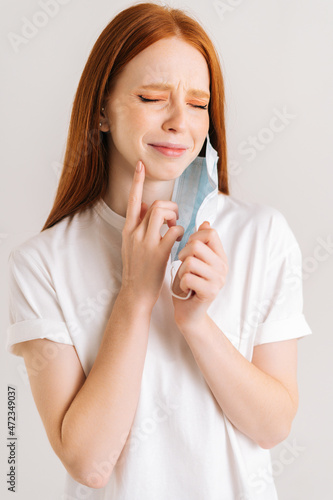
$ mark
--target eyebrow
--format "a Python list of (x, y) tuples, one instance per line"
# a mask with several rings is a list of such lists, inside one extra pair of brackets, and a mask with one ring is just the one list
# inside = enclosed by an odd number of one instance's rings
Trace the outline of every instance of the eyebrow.
[[(172, 90), (173, 86), (169, 84), (159, 83), (151, 83), (146, 85), (142, 85), (140, 88), (144, 89), (161, 90)], [(187, 93), (195, 97), (201, 98), (203, 97), (209, 99), (210, 99), (210, 94), (202, 90), (198, 89), (188, 89)]]

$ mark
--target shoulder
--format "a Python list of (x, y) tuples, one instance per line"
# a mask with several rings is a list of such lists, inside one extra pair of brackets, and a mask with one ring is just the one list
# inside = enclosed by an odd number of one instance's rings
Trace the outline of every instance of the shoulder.
[(51, 227), (44, 230), (36, 234), (17, 245), (12, 248), (9, 255), (8, 260), (23, 261), (28, 259), (43, 268), (47, 267), (47, 263), (56, 257), (60, 258), (66, 249), (67, 256), (71, 250), (75, 251), (82, 237), (82, 234), (86, 234), (88, 228), (95, 228), (95, 210), (87, 210), (77, 213), (70, 217), (66, 217)]
[(218, 195), (218, 211), (220, 216), (226, 216), (258, 224), (262, 223), (280, 225), (286, 224), (287, 222), (283, 214), (277, 209), (268, 205), (240, 199), (232, 195), (226, 195), (219, 192)]
[(284, 214), (276, 208), (265, 204), (249, 201), (239, 199), (235, 196), (219, 193), (218, 198), (218, 216), (217, 224), (221, 224), (225, 231), (227, 227), (232, 233), (238, 233), (239, 237), (246, 236), (248, 240), (264, 241), (273, 253), (275, 244), (277, 249), (286, 249), (292, 247), (298, 246), (294, 233)]
[(58, 241), (61, 240), (65, 233), (68, 222), (67, 217), (53, 226), (32, 236), (19, 244), (13, 247), (12, 248), (9, 257), (10, 258), (20, 259), (23, 255), (28, 255), (34, 258), (38, 258), (42, 254), (49, 252), (52, 248), (56, 246)]

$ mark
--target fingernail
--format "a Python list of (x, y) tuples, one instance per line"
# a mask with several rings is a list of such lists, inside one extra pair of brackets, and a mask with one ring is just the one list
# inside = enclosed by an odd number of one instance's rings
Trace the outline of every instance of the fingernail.
[(136, 166), (136, 170), (138, 173), (141, 172), (142, 168), (142, 163), (143, 162), (139, 161)]

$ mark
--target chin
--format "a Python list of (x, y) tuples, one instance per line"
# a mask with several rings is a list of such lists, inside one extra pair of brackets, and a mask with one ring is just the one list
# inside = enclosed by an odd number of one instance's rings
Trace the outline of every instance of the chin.
[(170, 165), (166, 166), (165, 164), (156, 162), (147, 163), (143, 162), (146, 168), (146, 172), (145, 177), (151, 179), (155, 180), (168, 181), (173, 180), (181, 176), (184, 171), (188, 166), (187, 161), (186, 164), (174, 163)]

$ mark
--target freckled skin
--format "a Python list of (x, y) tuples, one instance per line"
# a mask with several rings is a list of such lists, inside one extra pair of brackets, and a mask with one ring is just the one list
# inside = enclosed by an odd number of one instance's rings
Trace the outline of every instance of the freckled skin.
[[(187, 90), (191, 88), (202, 90), (209, 94), (210, 81), (207, 63), (201, 53), (185, 41), (174, 37), (160, 40), (141, 52), (127, 64), (115, 82), (101, 118), (103, 132), (108, 132), (109, 160), (109, 185), (105, 201), (116, 213), (126, 216), (127, 201), (137, 160), (144, 162), (146, 172), (142, 199), (150, 206), (156, 199), (170, 201), (175, 180), (199, 154), (209, 130), (209, 116), (208, 109), (202, 109), (197, 106), (207, 106), (210, 99), (188, 95)], [(189, 148), (183, 156), (176, 158), (164, 156), (148, 144), (161, 141), (184, 144)], [(141, 86), (151, 83), (166, 83), (172, 86), (171, 90), (142, 90)], [(139, 96), (149, 99), (158, 99), (158, 102), (144, 102)]]

